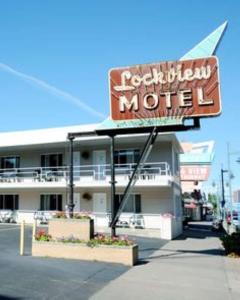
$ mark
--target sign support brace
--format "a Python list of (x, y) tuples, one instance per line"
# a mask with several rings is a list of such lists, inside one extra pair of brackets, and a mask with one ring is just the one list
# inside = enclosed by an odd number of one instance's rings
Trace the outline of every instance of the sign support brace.
[[(112, 220), (110, 224), (110, 226), (112, 229), (112, 236), (116, 235), (115, 234), (115, 230), (116, 224), (123, 209), (127, 201), (132, 189), (133, 188), (138, 176), (139, 172), (144, 164), (150, 153), (158, 134), (157, 128), (155, 127), (154, 127), (149, 135), (138, 161), (130, 177), (128, 184), (125, 189), (123, 197), (119, 206), (118, 210), (115, 212), (115, 175), (114, 167), (115, 168), (114, 164), (112, 164), (111, 169), (113, 169), (111, 181), (112, 183), (112, 215)], [(115, 150), (111, 146), (112, 151)], [(112, 155), (113, 157), (113, 152)]]

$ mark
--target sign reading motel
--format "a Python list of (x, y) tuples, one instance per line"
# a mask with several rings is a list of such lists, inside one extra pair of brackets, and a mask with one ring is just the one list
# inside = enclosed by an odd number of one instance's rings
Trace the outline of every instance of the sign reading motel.
[(176, 61), (164, 62), (153, 64), (138, 65), (130, 67), (112, 69), (109, 74), (110, 88), (111, 116), (113, 120), (122, 120), (145, 119), (158, 118), (176, 116), (185, 118), (217, 116), (221, 113), (220, 91), (218, 61), (216, 57), (208, 57), (208, 58), (180, 61)]

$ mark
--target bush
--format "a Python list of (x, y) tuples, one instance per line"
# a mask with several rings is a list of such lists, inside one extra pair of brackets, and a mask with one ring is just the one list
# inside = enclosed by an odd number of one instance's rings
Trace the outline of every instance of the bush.
[(73, 218), (76, 219), (84, 220), (88, 220), (92, 218), (89, 216), (90, 215), (79, 213), (75, 213), (77, 214), (74, 214)]
[(121, 236), (111, 237), (107, 235), (101, 234), (96, 234), (95, 237), (87, 242), (74, 237), (75, 236), (63, 237), (55, 239), (54, 239), (48, 234), (43, 230), (39, 230), (36, 234), (35, 236), (35, 240), (38, 241), (51, 242), (72, 243), (76, 243), (85, 244), (90, 247), (95, 247), (99, 245), (103, 245), (122, 246), (130, 246), (134, 244), (133, 241), (129, 240), (127, 236)]
[(227, 255), (236, 256), (240, 256), (240, 234), (239, 232), (237, 233), (233, 233), (230, 235), (226, 235), (220, 238), (222, 242), (222, 244), (224, 248)]
[(91, 239), (87, 244), (89, 247), (92, 247), (100, 245), (105, 245), (122, 246), (129, 246), (133, 245), (133, 241), (129, 240), (127, 237), (123, 237), (115, 236), (117, 237), (112, 237), (102, 234), (98, 234), (93, 238), (95, 239)]
[[(91, 219), (89, 215), (86, 213), (74, 213), (73, 215), (73, 219), (86, 220)], [(67, 212), (56, 212), (53, 217), (55, 218), (62, 219), (67, 219), (68, 217), (66, 213)]]
[(35, 236), (35, 240), (40, 241), (47, 241), (47, 242), (52, 240), (52, 236), (46, 233), (45, 230), (39, 230), (36, 234)]

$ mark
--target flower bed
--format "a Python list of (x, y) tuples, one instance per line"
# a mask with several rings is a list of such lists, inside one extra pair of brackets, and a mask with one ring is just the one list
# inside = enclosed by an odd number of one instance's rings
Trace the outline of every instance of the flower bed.
[(47, 242), (52, 241), (52, 237), (51, 235), (46, 233), (45, 230), (40, 230), (36, 233), (35, 238), (35, 240), (38, 241), (45, 241)]
[(138, 257), (138, 246), (131, 241), (124, 237), (116, 237), (112, 238), (101, 234), (97, 235), (92, 239), (87, 242), (72, 236), (54, 239), (49, 235), (41, 231), (36, 234), (35, 239), (32, 244), (32, 256), (43, 256), (61, 258), (75, 259), (96, 261), (100, 261), (116, 263), (121, 263), (125, 265), (132, 265), (136, 264)]
[[(88, 220), (91, 219), (89, 215), (86, 213), (73, 213), (73, 217), (72, 219)], [(63, 212), (59, 211), (61, 212), (56, 212), (53, 216), (53, 218), (62, 219), (67, 219), (69, 218), (66, 212)]]
[(238, 231), (237, 233), (233, 233), (230, 235), (226, 235), (220, 238), (222, 242), (222, 244), (225, 250), (225, 252), (228, 256), (235, 257), (240, 257), (240, 234)]
[(64, 213), (57, 213), (53, 219), (49, 220), (49, 233), (54, 239), (69, 236), (73, 236), (81, 240), (88, 241), (94, 236), (94, 223), (92, 219), (87, 215), (79, 214), (75, 214), (73, 218), (67, 218), (66, 214)]

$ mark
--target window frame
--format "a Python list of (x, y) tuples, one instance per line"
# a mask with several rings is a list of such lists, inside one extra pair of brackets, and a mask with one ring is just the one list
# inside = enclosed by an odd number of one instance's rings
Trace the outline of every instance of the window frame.
[[(62, 211), (63, 209), (63, 195), (59, 193), (51, 194), (47, 193), (43, 193), (41, 194), (40, 195), (40, 211)], [(56, 201), (54, 207), (56, 208), (51, 209), (51, 205), (52, 205), (51, 201), (52, 201), (54, 200)], [(51, 197), (56, 197), (55, 199), (51, 199)]]
[[(63, 153), (61, 152), (56, 152), (52, 153), (44, 153), (40, 154), (40, 162), (41, 168), (47, 168), (62, 167), (63, 165)], [(58, 161), (56, 166), (51, 166), (50, 164), (50, 156), (55, 156), (53, 155), (58, 156), (58, 160)], [(48, 166), (47, 164), (46, 157), (49, 157), (48, 160)], [(60, 157), (62, 158), (59, 159), (59, 157)], [(43, 159), (44, 156), (44, 161)]]
[[(4, 155), (6, 156), (1, 156), (0, 159), (0, 165), (1, 169), (13, 169), (20, 168), (20, 156), (18, 155)], [(3, 163), (5, 158), (6, 159), (11, 159), (14, 158), (15, 160), (15, 166), (11, 168), (5, 166), (4, 167), (5, 163)]]
[[(142, 195), (137, 193), (136, 193), (129, 195), (133, 197), (131, 200), (133, 201), (133, 211), (124, 211), (125, 207), (124, 207), (122, 212), (124, 213), (128, 213), (141, 214), (142, 212)], [(114, 196), (116, 196), (115, 200), (115, 204), (117, 207), (118, 209), (121, 200), (123, 196), (123, 194), (117, 194)], [(131, 198), (127, 199), (130, 200), (130, 199)], [(138, 205), (137, 203), (138, 201)]]
[[(124, 167), (124, 165), (132, 164), (136, 164), (140, 155), (140, 149), (138, 148), (131, 148), (127, 149), (118, 149), (114, 151), (114, 162), (116, 166), (121, 167), (121, 166)], [(118, 155), (122, 152), (124, 156), (124, 152), (132, 152), (131, 155), (127, 156), (129, 155), (125, 154), (126, 159), (126, 163), (120, 163), (120, 155)], [(132, 161), (131, 162), (127, 162), (127, 157), (131, 157), (133, 159), (131, 159)]]
[[(0, 210), (19, 210), (19, 195), (17, 194), (0, 194)], [(14, 198), (12, 199), (13, 203), (12, 208), (8, 208), (7, 209), (6, 204), (7, 199), (5, 198), (10, 196), (11, 196)]]

